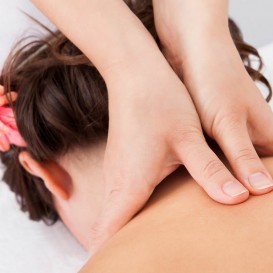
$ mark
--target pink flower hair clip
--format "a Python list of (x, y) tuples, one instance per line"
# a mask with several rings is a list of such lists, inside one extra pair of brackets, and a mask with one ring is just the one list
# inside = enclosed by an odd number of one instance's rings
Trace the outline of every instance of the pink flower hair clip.
[[(6, 152), (10, 149), (10, 145), (13, 144), (20, 147), (26, 147), (26, 143), (19, 132), (16, 124), (15, 117), (13, 110), (9, 105), (9, 103), (6, 96), (5, 95), (4, 88), (1, 84), (0, 87), (0, 151), (5, 152)], [(11, 99), (14, 103), (17, 97), (17, 93), (13, 91), (10, 94)]]

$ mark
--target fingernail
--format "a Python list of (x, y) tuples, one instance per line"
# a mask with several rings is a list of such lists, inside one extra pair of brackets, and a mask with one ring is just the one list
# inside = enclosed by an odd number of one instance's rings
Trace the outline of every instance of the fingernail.
[(269, 177), (262, 173), (256, 173), (249, 176), (249, 182), (252, 187), (259, 190), (268, 188), (273, 186), (273, 182)]
[(223, 191), (228, 195), (232, 197), (234, 197), (242, 194), (248, 191), (240, 183), (232, 181), (228, 181), (230, 182), (226, 182), (223, 186)]

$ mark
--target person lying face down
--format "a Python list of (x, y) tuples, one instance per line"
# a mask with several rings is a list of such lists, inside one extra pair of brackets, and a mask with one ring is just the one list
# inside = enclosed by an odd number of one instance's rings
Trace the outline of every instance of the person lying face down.
[[(1, 159), (6, 168), (4, 174), (3, 179), (15, 193), (23, 211), (28, 212), (30, 219), (35, 220), (42, 220), (49, 224), (53, 224), (60, 218), (73, 234), (86, 249), (90, 249), (90, 229), (102, 205), (103, 191), (103, 179), (102, 175), (103, 161), (108, 129), (108, 107), (107, 86), (98, 71), (86, 57), (63, 35), (57, 31), (24, 46), (9, 58), (1, 75), (0, 82), (7, 98), (3, 100), (2, 108), (13, 107), (16, 126), (10, 127), (6, 124), (6, 129), (3, 133)], [(243, 42), (240, 32), (234, 23), (230, 20), (230, 29), (236, 45), (248, 71), (254, 80), (259, 80), (268, 84), (265, 78), (257, 71), (252, 68), (249, 59), (250, 54), (258, 56), (257, 51)], [(153, 14), (151, 6), (147, 7), (135, 7), (134, 11), (151, 33), (160, 46), (153, 22)], [(8, 135), (11, 129), (17, 132), (18, 142)], [(1, 122), (5, 124), (5, 119), (1, 118)]]

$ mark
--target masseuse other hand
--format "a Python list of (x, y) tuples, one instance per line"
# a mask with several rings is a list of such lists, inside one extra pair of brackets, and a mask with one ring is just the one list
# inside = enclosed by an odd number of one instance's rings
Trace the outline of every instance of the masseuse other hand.
[[(184, 164), (198, 182), (213, 199), (226, 204), (233, 204), (241, 202), (247, 199), (249, 193), (226, 168), (208, 146), (204, 138), (198, 116), (188, 92), (182, 83), (163, 57), (148, 64), (145, 60), (139, 59), (130, 67), (119, 67), (120, 71), (111, 71), (111, 79), (108, 78), (110, 117), (110, 124), (108, 140), (105, 158), (105, 200), (101, 216), (94, 227), (91, 240), (94, 251), (124, 225), (146, 202), (155, 188), (165, 177), (176, 169), (179, 165)], [(215, 168), (220, 171), (215, 173)]]
[[(253, 194), (265, 194), (273, 189), (272, 179), (256, 153), (262, 155), (273, 155), (273, 117), (271, 109), (248, 74), (242, 62), (230, 35), (228, 24), (228, 1), (207, 0), (201, 1), (189, 0), (154, 0), (155, 18), (158, 32), (168, 60), (186, 85), (197, 109), (203, 126), (208, 135), (216, 140), (225, 154), (238, 180)], [(216, 176), (225, 171), (217, 162), (210, 164), (210, 177)]]
[[(214, 200), (226, 204), (234, 204), (247, 200), (249, 191), (253, 194), (265, 194), (273, 189), (272, 179), (260, 160), (255, 149), (263, 155), (273, 154), (273, 118), (271, 110), (247, 73), (231, 38), (227, 22), (228, 1), (208, 0), (200, 1), (190, 0), (154, 0), (156, 25), (167, 57), (172, 66), (187, 86), (188, 90), (174, 77), (172, 72), (160, 65), (150, 66), (144, 62), (141, 72), (133, 73), (127, 77), (127, 84), (116, 81), (115, 88), (110, 92), (110, 126), (108, 143), (105, 161), (105, 172), (106, 192), (105, 207), (94, 233), (97, 237), (97, 242), (101, 242), (112, 235), (130, 219), (146, 202), (157, 184), (181, 164), (184, 164), (194, 178)], [(189, 93), (193, 100), (204, 128), (208, 135), (216, 140), (224, 152), (236, 176), (232, 175), (208, 147), (203, 136), (197, 115), (190, 99)], [(118, 73), (122, 75), (127, 68)]]

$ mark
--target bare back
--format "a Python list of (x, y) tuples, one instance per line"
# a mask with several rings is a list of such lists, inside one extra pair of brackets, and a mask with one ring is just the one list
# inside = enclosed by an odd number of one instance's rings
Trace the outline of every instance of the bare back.
[[(210, 199), (207, 195), (188, 174), (185, 170), (180, 169), (166, 180), (157, 188), (149, 202), (141, 212), (105, 245), (103, 249), (89, 261), (81, 273), (93, 272), (114, 273), (179, 273), (183, 272), (192, 273), (214, 273), (218, 272), (231, 273), (243, 272), (256, 273), (273, 272), (273, 192), (262, 196), (251, 196), (248, 201), (239, 205), (229, 206), (220, 204)], [(273, 174), (273, 158), (268, 158), (263, 160), (271, 174)]]

